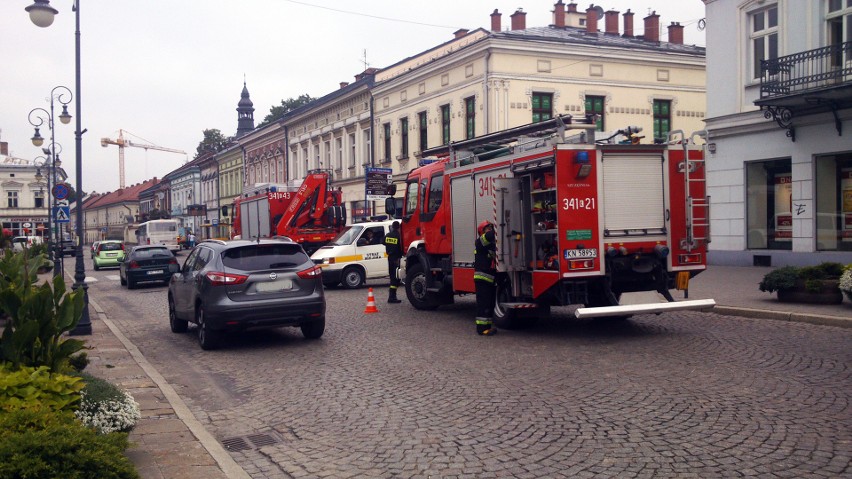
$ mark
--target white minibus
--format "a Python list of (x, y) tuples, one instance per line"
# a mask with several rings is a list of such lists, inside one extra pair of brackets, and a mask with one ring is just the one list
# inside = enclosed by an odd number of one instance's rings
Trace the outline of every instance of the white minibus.
[(146, 222), (139, 225), (136, 231), (137, 243), (140, 245), (161, 245), (165, 246), (174, 253), (178, 252), (180, 248), (178, 241), (178, 229), (179, 227), (178, 220), (172, 219), (159, 219)]

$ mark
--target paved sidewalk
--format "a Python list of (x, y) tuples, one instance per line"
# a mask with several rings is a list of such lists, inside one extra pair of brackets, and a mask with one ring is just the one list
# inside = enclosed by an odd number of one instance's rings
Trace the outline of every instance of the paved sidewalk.
[[(89, 347), (89, 372), (112, 381), (130, 392), (140, 404), (142, 419), (130, 436), (133, 446), (127, 452), (143, 479), (193, 479), (246, 478), (250, 477), (231, 457), (221, 445), (195, 418), (176, 392), (112, 322), (96, 301), (90, 295), (90, 313), (93, 330), (92, 336), (83, 337)], [(691, 281), (687, 299), (716, 299), (715, 313), (728, 315), (804, 322), (841, 327), (852, 327), (852, 303), (845, 298), (841, 305), (813, 305), (780, 303), (775, 296), (759, 291), (758, 285), (762, 277), (772, 268), (712, 266)], [(684, 292), (672, 292), (676, 300), (684, 299)]]
[(175, 391), (110, 320), (96, 301), (90, 297), (90, 314), (94, 334), (81, 337), (90, 349), (87, 354), (91, 362), (86, 371), (111, 381), (131, 393), (140, 406), (142, 418), (128, 438), (134, 445), (126, 452), (143, 479), (246, 479), (250, 477), (230, 456), (217, 440), (206, 431)]

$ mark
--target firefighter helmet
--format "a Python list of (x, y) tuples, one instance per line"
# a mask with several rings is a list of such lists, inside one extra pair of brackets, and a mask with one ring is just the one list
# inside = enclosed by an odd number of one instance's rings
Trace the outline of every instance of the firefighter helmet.
[(491, 226), (493, 229), (493, 224), (487, 220), (483, 220), (478, 226), (477, 231), (478, 235), (482, 235), (485, 231), (485, 227)]

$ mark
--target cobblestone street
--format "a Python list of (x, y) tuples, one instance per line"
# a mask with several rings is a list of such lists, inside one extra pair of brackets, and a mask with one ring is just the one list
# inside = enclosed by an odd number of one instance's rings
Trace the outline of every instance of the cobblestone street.
[(90, 289), (112, 318), (176, 390), (205, 427), (224, 444), (247, 473), (256, 478), (437, 477), (838, 477), (851, 475), (852, 442), (850, 329), (695, 313), (640, 316), (623, 323), (579, 321), (559, 315), (529, 331), (503, 331), (494, 339), (474, 335), (472, 298), (463, 298), (456, 305), (424, 314), (405, 304), (387, 306), (385, 285), (375, 285), (379, 314), (362, 314), (367, 290), (329, 290), (328, 330), (320, 341), (305, 341), (296, 329), (235, 335), (222, 351), (202, 352), (192, 333), (177, 336), (168, 331), (164, 288), (156, 287), (104, 296), (114, 286), (104, 280)]

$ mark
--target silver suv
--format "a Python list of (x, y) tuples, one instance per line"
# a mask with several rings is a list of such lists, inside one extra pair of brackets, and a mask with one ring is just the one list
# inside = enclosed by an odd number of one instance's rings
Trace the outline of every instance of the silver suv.
[(321, 337), (324, 331), (326, 306), (320, 269), (313, 263), (300, 244), (284, 239), (261, 239), (228, 241), (208, 240), (198, 244), (191, 252), (179, 272), (173, 275), (169, 283), (168, 296), (169, 319), (172, 332), (181, 333), (187, 331), (189, 321), (197, 325), (199, 345), (204, 350), (217, 348), (227, 331), (284, 326), (299, 326), (305, 338), (314, 339)]

